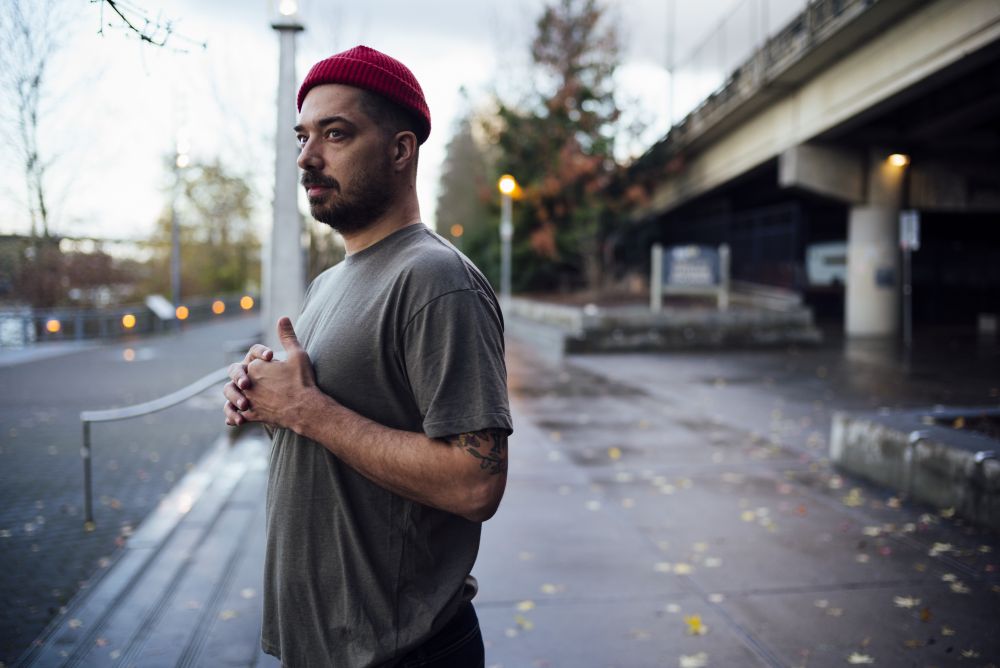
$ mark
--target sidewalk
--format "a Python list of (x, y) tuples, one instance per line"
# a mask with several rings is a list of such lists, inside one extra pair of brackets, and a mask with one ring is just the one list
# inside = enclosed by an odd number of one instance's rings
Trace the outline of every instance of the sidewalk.
[[(508, 348), (515, 425), (509, 486), (499, 514), (486, 524), (476, 574), (482, 587), (476, 602), (487, 645), (487, 666), (508, 668), (702, 666), (1000, 666), (1000, 541), (996, 535), (966, 526), (942, 513), (911, 506), (890, 493), (839, 475), (824, 462), (822, 449), (799, 440), (811, 431), (796, 417), (796, 428), (770, 433), (721, 417), (763, 410), (767, 402), (742, 407), (730, 384), (711, 402), (689, 380), (670, 376), (674, 358), (601, 358), (557, 366), (535, 357), (530, 346), (513, 341)], [(258, 647), (267, 443), (246, 438), (234, 450), (220, 445), (173, 491), (156, 516), (144, 522), (107, 573), (72, 604), (25, 666), (274, 666)], [(676, 362), (689, 375), (705, 365), (688, 358)]]

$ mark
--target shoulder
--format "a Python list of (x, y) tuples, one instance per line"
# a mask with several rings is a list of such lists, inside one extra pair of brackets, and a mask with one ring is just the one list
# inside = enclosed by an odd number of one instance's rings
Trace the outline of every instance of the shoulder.
[(426, 302), (448, 293), (460, 291), (476, 291), (492, 297), (493, 293), (489, 283), (477, 267), (472, 262), (450, 243), (432, 230), (425, 228), (415, 234), (411, 243), (401, 258), (399, 276), (413, 300)]

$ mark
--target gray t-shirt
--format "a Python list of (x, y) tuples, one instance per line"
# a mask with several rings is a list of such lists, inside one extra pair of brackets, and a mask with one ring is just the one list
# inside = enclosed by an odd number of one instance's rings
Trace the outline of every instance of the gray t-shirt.
[[(476, 559), (482, 525), (405, 499), (371, 482), (320, 445), (282, 428), (273, 439), (268, 487), (262, 647), (289, 668), (388, 666), (447, 624), (461, 602), (463, 583)], [(314, 366), (318, 387), (343, 405), (383, 425), (438, 437), (492, 428), (512, 431), (507, 394), (502, 315), (492, 288), (474, 265), (442, 238), (421, 224), (403, 228), (319, 275), (310, 286), (295, 329)]]

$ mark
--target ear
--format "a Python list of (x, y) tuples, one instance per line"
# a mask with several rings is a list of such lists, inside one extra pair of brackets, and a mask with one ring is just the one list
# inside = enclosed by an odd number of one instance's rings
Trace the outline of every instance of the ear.
[(404, 171), (415, 160), (418, 144), (415, 134), (409, 131), (402, 131), (395, 135), (392, 145), (392, 161), (397, 171)]

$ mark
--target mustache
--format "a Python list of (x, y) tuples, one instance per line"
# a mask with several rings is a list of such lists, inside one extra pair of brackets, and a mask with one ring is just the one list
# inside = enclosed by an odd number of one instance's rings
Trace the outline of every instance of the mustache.
[(305, 172), (302, 176), (300, 180), (301, 185), (306, 188), (315, 187), (331, 188), (339, 191), (340, 186), (336, 179), (319, 174), (310, 172)]

